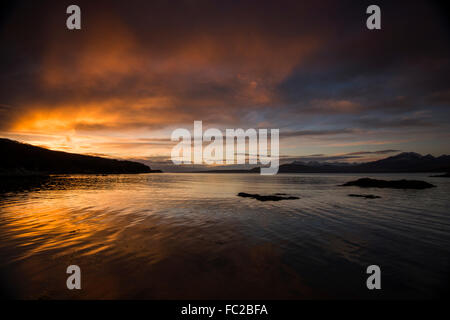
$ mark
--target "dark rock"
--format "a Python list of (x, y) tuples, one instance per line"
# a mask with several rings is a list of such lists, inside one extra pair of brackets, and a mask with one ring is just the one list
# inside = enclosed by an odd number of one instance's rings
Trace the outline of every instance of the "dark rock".
[(423, 189), (435, 187), (435, 186), (429, 183), (423, 181), (413, 180), (396, 180), (390, 181), (373, 179), (369, 178), (362, 178), (357, 180), (348, 182), (340, 186), (356, 186), (364, 188), (383, 188), (406, 189)]
[(261, 201), (272, 201), (289, 200), (300, 199), (297, 197), (290, 196), (286, 197), (275, 195), (265, 195), (267, 196), (256, 194), (251, 194), (240, 192), (237, 196), (248, 198), (252, 198)]
[(447, 172), (447, 173), (439, 175), (433, 175), (429, 177), (450, 177), (450, 172)]
[(368, 199), (375, 199), (380, 198), (382, 197), (374, 195), (368, 194), (370, 195), (360, 194), (350, 194), (347, 196), (352, 197), (360, 197)]

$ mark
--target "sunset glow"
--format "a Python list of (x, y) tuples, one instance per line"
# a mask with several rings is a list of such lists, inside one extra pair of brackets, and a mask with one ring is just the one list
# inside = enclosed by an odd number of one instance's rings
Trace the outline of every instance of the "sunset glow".
[[(160, 2), (142, 3), (139, 13), (120, 4), (114, 6), (100, 2), (81, 2), (87, 13), (82, 31), (72, 32), (59, 26), (62, 20), (56, 14), (39, 23), (39, 28), (24, 27), (23, 21), (33, 20), (27, 14), (11, 15), (1, 36), (5, 55), (11, 61), (2, 74), (9, 81), (1, 87), (0, 132), (5, 137), (57, 150), (143, 160), (150, 164), (169, 157), (171, 145), (170, 134), (176, 127), (190, 128), (194, 120), (202, 120), (207, 127), (280, 128), (280, 152), (284, 157), (299, 158), (316, 154), (337, 155), (363, 151), (396, 150), (436, 154), (450, 151), (443, 149), (442, 141), (449, 138), (448, 122), (441, 119), (448, 114), (448, 91), (445, 68), (449, 66), (447, 41), (439, 41), (449, 36), (439, 29), (439, 18), (423, 27), (436, 35), (432, 38), (426, 37), (427, 46), (409, 35), (411, 26), (404, 33), (399, 25), (391, 35), (398, 48), (392, 48), (390, 39), (363, 29), (357, 21), (347, 22), (346, 17), (336, 13), (345, 11), (344, 4), (331, 3), (321, 7), (289, 0), (282, 7), (269, 2), (256, 8), (245, 2), (237, 6), (211, 6), (204, 1), (202, 12), (197, 11), (198, 6), (187, 2), (175, 9)], [(49, 3), (35, 8), (32, 14), (62, 10), (64, 6)], [(432, 8), (417, 6), (417, 12), (437, 17)], [(361, 161), (375, 158), (358, 156), (347, 161)], [(427, 58), (414, 54), (427, 47)], [(39, 37), (39, 42), (19, 40)], [(396, 24), (388, 14), (386, 23)], [(12, 67), (21, 65), (21, 72)]]

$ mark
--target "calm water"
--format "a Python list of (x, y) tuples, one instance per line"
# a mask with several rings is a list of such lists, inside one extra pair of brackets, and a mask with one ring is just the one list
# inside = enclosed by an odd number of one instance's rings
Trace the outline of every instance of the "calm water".
[[(146, 174), (97, 176), (89, 175), (57, 176), (30, 186), (28, 190), (3, 191), (0, 196), (0, 275), (4, 291), (13, 297), (36, 299), (78, 298), (83, 299), (139, 298), (160, 299), (191, 298), (252, 298), (256, 299), (351, 298), (418, 298), (437, 297), (448, 286), (450, 265), (450, 179), (429, 177), (425, 174), (368, 175), (384, 179), (420, 179), (436, 184), (437, 188), (421, 190), (360, 189), (356, 187), (336, 187), (341, 183), (361, 177), (357, 175), (299, 174), (268, 176), (252, 174)], [(382, 290), (375, 292), (366, 290), (366, 266), (378, 264), (382, 271)], [(66, 290), (66, 267), (72, 264), (80, 265), (82, 272), (82, 291)], [(276, 202), (264, 202), (235, 196), (239, 192), (266, 194), (284, 193), (301, 198)], [(381, 199), (348, 198), (349, 193), (380, 195)]]

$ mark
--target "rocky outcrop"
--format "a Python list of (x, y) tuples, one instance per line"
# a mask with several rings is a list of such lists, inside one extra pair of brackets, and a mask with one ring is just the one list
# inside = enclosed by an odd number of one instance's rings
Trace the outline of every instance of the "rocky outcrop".
[(251, 198), (255, 199), (259, 201), (273, 201), (288, 200), (292, 200), (299, 199), (298, 197), (290, 196), (281, 196), (280, 194), (268, 195), (250, 194), (241, 192), (236, 196), (247, 198)]
[(357, 186), (363, 188), (383, 188), (406, 189), (423, 189), (435, 187), (435, 186), (429, 183), (423, 181), (415, 180), (394, 180), (390, 181), (367, 178), (362, 178), (357, 180), (348, 182), (340, 186)]
[(347, 196), (352, 197), (359, 197), (369, 199), (377, 199), (382, 197), (374, 195), (368, 194), (369, 195), (363, 194), (350, 194)]

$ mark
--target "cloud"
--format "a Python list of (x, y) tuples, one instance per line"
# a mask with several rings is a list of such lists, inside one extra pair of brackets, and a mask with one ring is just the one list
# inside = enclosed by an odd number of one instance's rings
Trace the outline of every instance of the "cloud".
[(360, 151), (348, 153), (348, 155), (361, 155), (376, 154), (378, 155), (383, 154), (381, 155), (388, 154), (398, 152), (400, 152), (400, 150), (396, 150), (388, 149), (388, 150), (370, 151)]
[(296, 157), (285, 156), (281, 158), (283, 163), (296, 162), (357, 162), (362, 162), (374, 160), (366, 155), (384, 155), (388, 154), (397, 153), (401, 150), (379, 150), (377, 151), (359, 151), (342, 154), (328, 155), (322, 154), (318, 154)]
[(412, 118), (390, 119), (368, 118), (363, 118), (359, 120), (359, 123), (365, 127), (374, 128), (394, 128), (417, 127), (431, 127), (435, 125), (435, 124), (426, 119), (418, 118)]
[(358, 131), (355, 129), (336, 129), (334, 130), (309, 130), (287, 131), (282, 131), (280, 134), (280, 138), (290, 138), (294, 137), (311, 136), (328, 136), (333, 135), (350, 134), (355, 133)]
[[(168, 138), (172, 128), (191, 126), (194, 120), (203, 120), (208, 126), (222, 128), (258, 128), (261, 124), (280, 129), (281, 138), (311, 137), (317, 143), (334, 147), (358, 146), (365, 143), (374, 145), (389, 141), (407, 141), (392, 131), (408, 131), (412, 141), (426, 129), (437, 137), (448, 130), (448, 125), (442, 120), (449, 116), (450, 50), (447, 30), (434, 5), (424, 1), (407, 4), (408, 10), (400, 3), (382, 2), (384, 28), (379, 32), (370, 32), (364, 27), (365, 3), (326, 1), (258, 1), (258, 6), (252, 1), (133, 1), (133, 5), (123, 2), (81, 0), (77, 3), (82, 9), (82, 30), (74, 32), (65, 28), (65, 3), (50, 1), (32, 3), (17, 1), (4, 12), (0, 32), (1, 58), (0, 89), (0, 132), (5, 135), (39, 143), (52, 147), (115, 155), (167, 152), (169, 146), (151, 142), (145, 146), (135, 141), (143, 137)], [(415, 115), (419, 110), (428, 110), (427, 118)], [(290, 139), (288, 147), (301, 143)], [(404, 21), (422, 21), (416, 25)]]
[[(4, 37), (1, 42), (12, 41), (6, 53), (12, 61), (16, 49), (23, 47), (34, 55), (25, 57), (23, 74), (16, 77), (17, 69), (4, 70), (10, 81), (3, 88), (3, 97), (16, 105), (4, 127), (34, 130), (46, 125), (48, 130), (54, 129), (34, 113), (43, 113), (45, 118), (52, 118), (66, 129), (98, 130), (102, 129), (135, 127), (186, 123), (198, 118), (220, 122), (235, 122), (240, 119), (243, 108), (252, 109), (276, 103), (274, 88), (309, 54), (319, 46), (320, 36), (301, 31), (293, 32), (290, 28), (294, 17), (285, 22), (278, 16), (266, 16), (263, 10), (250, 10), (249, 2), (234, 6), (222, 5), (218, 8), (210, 5), (207, 1), (195, 3), (180, 2), (174, 8), (161, 3), (139, 2), (139, 12), (121, 4), (101, 1), (95, 4), (83, 1), (79, 4), (87, 14), (82, 31), (74, 33), (58, 27), (59, 19), (40, 20), (41, 28), (34, 29), (22, 24), (26, 17), (12, 19), (8, 29), (24, 37), (32, 32), (44, 42), (37, 49), (34, 41), (27, 43)], [(63, 9), (63, 4), (44, 3), (32, 14), (37, 16), (47, 9), (52, 17), (56, 9)], [(239, 7), (246, 10), (242, 16), (233, 18), (234, 23), (230, 24), (223, 18), (232, 16)], [(277, 27), (273, 30), (266, 25), (272, 20)], [(153, 13), (151, 20), (140, 11)], [(301, 6), (287, 3), (298, 10)], [(139, 122), (128, 118), (140, 118)], [(197, 4), (206, 11), (198, 10)], [(90, 117), (91, 111), (96, 117)]]

